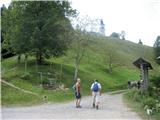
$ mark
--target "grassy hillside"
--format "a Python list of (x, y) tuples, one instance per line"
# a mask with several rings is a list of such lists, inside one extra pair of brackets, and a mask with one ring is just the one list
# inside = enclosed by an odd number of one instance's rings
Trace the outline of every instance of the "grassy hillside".
[[(7, 59), (2, 60), (2, 78), (7, 81), (19, 87), (39, 94), (39, 96), (35, 96), (28, 94), (24, 94), (19, 91), (2, 84), (2, 105), (14, 105), (21, 104), (25, 105), (38, 104), (44, 102), (43, 96), (47, 96), (47, 101), (54, 102), (58, 102), (63, 101), (70, 100), (74, 98), (74, 94), (71, 88), (74, 83), (73, 79), (74, 71), (74, 58), (73, 60), (74, 53), (73, 49), (69, 49), (66, 54), (66, 55), (59, 58), (51, 58), (46, 60), (46, 64), (39, 66), (35, 66), (35, 57), (29, 57), (28, 60), (26, 73), (25, 68), (24, 58), (23, 57), (21, 63), (17, 64), (17, 56)], [(89, 91), (91, 83), (92, 83), (93, 79), (98, 79), (102, 85), (103, 89), (102, 88), (103, 92), (120, 89), (125, 89), (127, 86), (127, 80), (139, 80), (139, 70), (133, 66), (132, 62), (140, 57), (144, 57), (145, 59), (149, 60), (155, 69), (149, 73), (152, 74), (156, 74), (158, 70), (157, 65), (153, 61), (153, 51), (151, 47), (139, 45), (131, 42), (112, 38), (108, 37), (100, 37), (92, 36), (90, 42), (89, 46), (86, 51), (85, 55), (82, 60), (80, 67), (79, 76), (82, 81), (82, 95), (88, 95), (90, 91)], [(39, 76), (36, 72), (41, 72), (48, 73), (46, 72), (54, 73), (60, 76), (57, 82), (60, 84), (64, 84), (66, 88), (69, 88), (69, 90), (63, 91), (57, 90), (59, 91), (44, 90), (40, 85), (41, 81)], [(108, 71), (108, 64), (107, 60), (108, 52), (113, 52), (113, 72), (111, 75)], [(43, 76), (43, 80), (47, 80), (47, 76)]]

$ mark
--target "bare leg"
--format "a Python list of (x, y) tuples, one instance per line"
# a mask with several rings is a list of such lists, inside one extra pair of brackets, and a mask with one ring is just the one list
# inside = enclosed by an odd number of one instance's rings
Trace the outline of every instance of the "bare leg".
[(95, 108), (95, 101), (96, 103), (95, 99), (95, 95), (93, 93), (93, 108)]
[(95, 97), (96, 101), (96, 109), (99, 109), (99, 103), (100, 105), (99, 99), (100, 95), (98, 94), (100, 93), (96, 94), (96, 99)]
[(76, 99), (76, 108), (78, 105), (78, 99)]
[(80, 106), (81, 99), (78, 99), (78, 106)]

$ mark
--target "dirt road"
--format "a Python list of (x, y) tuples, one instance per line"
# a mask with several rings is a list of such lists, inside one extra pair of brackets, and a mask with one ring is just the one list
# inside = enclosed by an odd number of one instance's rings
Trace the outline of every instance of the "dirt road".
[(82, 100), (82, 108), (75, 108), (75, 101), (72, 101), (68, 103), (64, 103), (56, 104), (47, 103), (42, 105), (29, 107), (23, 107), (7, 108), (3, 107), (1, 113), (2, 111), (2, 119), (5, 120), (9, 120), (18, 119), (20, 120), (27, 119), (31, 120), (36, 119), (45, 119), (43, 120), (52, 119), (114, 119), (121, 120), (119, 119), (136, 120), (142, 120), (137, 114), (137, 113), (132, 112), (123, 102), (122, 98), (122, 94), (111, 95), (107, 94), (103, 94), (101, 97), (101, 105), (99, 110), (97, 110), (92, 108), (92, 97), (83, 97)]

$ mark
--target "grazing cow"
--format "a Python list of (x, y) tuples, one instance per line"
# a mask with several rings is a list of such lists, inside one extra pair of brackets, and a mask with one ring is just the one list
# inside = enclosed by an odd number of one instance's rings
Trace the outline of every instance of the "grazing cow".
[(137, 86), (137, 81), (128, 81), (128, 88), (138, 87)]
[(134, 87), (140, 89), (141, 86), (143, 82), (142, 80), (140, 81), (128, 81), (128, 88), (130, 88), (130, 89)]

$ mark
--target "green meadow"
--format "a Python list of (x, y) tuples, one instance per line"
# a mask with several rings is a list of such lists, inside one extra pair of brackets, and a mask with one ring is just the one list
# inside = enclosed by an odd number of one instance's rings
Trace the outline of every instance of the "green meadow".
[[(2, 105), (6, 106), (11, 105), (27, 105), (40, 104), (46, 102), (65, 102), (74, 99), (74, 93), (72, 89), (74, 83), (74, 79), (73, 81), (75, 67), (74, 52), (73, 48), (69, 48), (65, 55), (60, 57), (56, 58), (45, 59), (45, 64), (41, 65), (35, 65), (35, 57), (31, 56), (28, 57), (26, 69), (25, 67), (25, 63), (23, 54), (20, 63), (17, 63), (17, 56), (12, 57), (7, 59), (2, 59), (1, 65), (1, 69), (2, 79), (18, 87), (38, 94), (38, 96), (28, 94), (2, 83), (1, 90)], [(84, 56), (81, 61), (78, 75), (81, 79), (82, 89), (82, 96), (90, 95), (90, 86), (94, 79), (98, 79), (102, 86), (102, 91), (105, 92), (116, 90), (127, 89), (127, 80), (139, 80), (139, 71), (132, 63), (140, 57), (142, 57), (147, 60), (151, 63), (154, 69), (149, 72), (150, 76), (155, 75), (159, 69), (154, 61), (153, 48), (143, 45), (136, 44), (126, 40), (122, 40), (109, 37), (105, 37), (97, 36), (92, 35), (90, 39), (89, 45), (86, 50)], [(57, 84), (64, 85), (65, 90), (51, 90), (43, 89), (40, 85), (42, 81), (48, 81), (48, 76), (43, 75), (43, 79), (40, 79), (38, 72), (49, 73), (53, 73), (58, 76), (57, 80)], [(112, 53), (112, 73), (108, 73), (108, 52)], [(44, 100), (44, 96), (46, 96), (46, 100)]]

